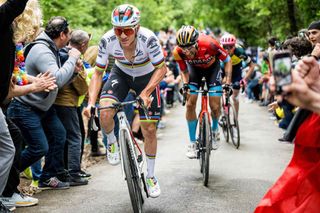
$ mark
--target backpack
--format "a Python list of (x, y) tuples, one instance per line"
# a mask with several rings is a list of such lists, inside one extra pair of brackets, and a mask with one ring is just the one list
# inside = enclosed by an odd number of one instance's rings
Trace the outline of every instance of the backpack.
[(26, 59), (29, 53), (33, 46), (35, 46), (37, 44), (45, 44), (53, 53), (55, 55), (58, 66), (61, 67), (60, 61), (59, 58), (59, 52), (57, 51), (56, 50), (53, 46), (48, 43), (46, 39), (39, 38), (37, 39), (25, 46), (23, 50), (23, 54), (26, 61)]

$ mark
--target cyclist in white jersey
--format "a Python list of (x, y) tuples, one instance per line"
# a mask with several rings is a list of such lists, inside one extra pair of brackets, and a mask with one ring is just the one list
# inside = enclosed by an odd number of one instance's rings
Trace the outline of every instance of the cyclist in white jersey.
[[(130, 89), (135, 90), (137, 94), (141, 97), (145, 105), (149, 107), (149, 114), (152, 120), (146, 120), (143, 111), (140, 109), (140, 115), (142, 131), (145, 139), (145, 150), (147, 162), (147, 174), (146, 179), (148, 190), (150, 197), (158, 197), (161, 192), (159, 183), (154, 174), (154, 167), (157, 147), (156, 130), (156, 123), (160, 117), (160, 93), (158, 85), (165, 75), (167, 70), (164, 61), (164, 56), (159, 41), (154, 33), (148, 29), (140, 26), (140, 11), (135, 7), (128, 4), (124, 4), (115, 8), (111, 14), (111, 18), (113, 29), (107, 32), (102, 38), (99, 45), (99, 53), (96, 62), (95, 72), (92, 77), (89, 88), (89, 102), (88, 106), (85, 110), (85, 114), (89, 116), (89, 110), (94, 104), (101, 88), (103, 73), (108, 64), (108, 55), (115, 57), (115, 63), (113, 67), (109, 78), (102, 90), (100, 100), (100, 107), (108, 106), (117, 101), (123, 101)], [(107, 156), (110, 164), (115, 165), (120, 162), (119, 148), (117, 142), (114, 132), (114, 123), (113, 118), (116, 112), (111, 109), (101, 110), (100, 118), (101, 124), (107, 134), (108, 143)]]

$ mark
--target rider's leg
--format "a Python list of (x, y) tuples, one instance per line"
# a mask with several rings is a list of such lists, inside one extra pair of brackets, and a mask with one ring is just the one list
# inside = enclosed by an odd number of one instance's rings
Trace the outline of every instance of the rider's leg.
[[(110, 145), (116, 142), (117, 141), (116, 137), (114, 133), (114, 120), (113, 118), (115, 114), (115, 110), (111, 109), (104, 109), (100, 111), (100, 121), (101, 125), (105, 132), (107, 137), (108, 144)], [(111, 105), (113, 101), (109, 99), (103, 99), (105, 100), (100, 100), (100, 106), (102, 107)]]
[(233, 89), (232, 99), (234, 104), (237, 115), (238, 115), (239, 107), (239, 89)]
[[(151, 95), (153, 99), (151, 106), (148, 113), (150, 117), (150, 120), (147, 120), (145, 115), (142, 109), (140, 107), (139, 112), (140, 116), (141, 128), (143, 134), (145, 145), (145, 152), (147, 164), (147, 172), (146, 181), (148, 192), (150, 197), (154, 198), (158, 197), (161, 193), (160, 185), (154, 173), (156, 155), (157, 151), (156, 125), (160, 117), (160, 109), (161, 105), (160, 94), (160, 90), (158, 86)], [(142, 84), (146, 84), (150, 81), (146, 81), (145, 79), (150, 78), (152, 73), (144, 77), (136, 78), (136, 85), (142, 85), (136, 89), (138, 95), (146, 86)]]
[(210, 96), (209, 99), (209, 104), (211, 109), (212, 123), (212, 131), (214, 132), (218, 130), (218, 121), (220, 114), (220, 101), (221, 97), (219, 96)]
[(144, 141), (145, 143), (145, 149), (147, 164), (147, 178), (155, 177), (154, 176), (154, 172), (155, 160), (157, 151), (157, 147), (156, 128), (156, 122), (152, 122), (144, 121), (141, 123), (142, 132), (145, 139)]
[(154, 198), (158, 197), (161, 193), (161, 191), (159, 183), (154, 173), (156, 155), (157, 151), (157, 147), (156, 128), (156, 122), (152, 121), (142, 121), (141, 124), (142, 132), (144, 137), (146, 158), (147, 164), (147, 172), (146, 181), (147, 185), (148, 193), (150, 197)]
[[(113, 103), (119, 101), (121, 102), (125, 99), (129, 91), (129, 87), (127, 81), (126, 82), (127, 75), (120, 70), (115, 64), (112, 69), (110, 77), (104, 85), (101, 92), (100, 101), (100, 107), (109, 106)], [(100, 111), (100, 122), (106, 134), (109, 146), (117, 141), (114, 131), (115, 126), (114, 121), (115, 110), (111, 109), (104, 109)]]
[[(110, 106), (114, 102), (118, 102), (118, 101), (122, 102), (128, 94), (129, 88), (128, 84), (126, 80), (127, 77), (115, 64), (112, 69), (111, 74), (108, 80), (103, 87), (100, 98), (100, 106), (104, 107), (105, 106)], [(120, 155), (116, 137), (114, 131), (114, 125), (115, 127), (114, 120), (115, 110), (109, 109), (104, 109), (100, 111), (100, 121), (106, 135), (108, 143), (107, 152), (107, 156), (108, 160), (111, 165), (117, 165), (120, 161)]]
[(186, 107), (186, 118), (188, 126), (189, 134), (189, 138), (191, 143), (195, 143), (196, 141), (196, 134), (197, 118), (196, 111), (197, 95), (191, 94), (188, 99)]

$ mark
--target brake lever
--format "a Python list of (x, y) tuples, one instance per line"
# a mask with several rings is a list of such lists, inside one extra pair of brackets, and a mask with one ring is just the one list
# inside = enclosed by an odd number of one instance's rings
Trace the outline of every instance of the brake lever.
[(142, 99), (140, 99), (142, 98), (138, 96), (137, 99), (136, 99), (139, 105), (142, 109), (143, 110), (147, 120), (150, 120), (151, 119), (149, 115), (148, 114), (148, 110), (146, 106), (144, 104)]

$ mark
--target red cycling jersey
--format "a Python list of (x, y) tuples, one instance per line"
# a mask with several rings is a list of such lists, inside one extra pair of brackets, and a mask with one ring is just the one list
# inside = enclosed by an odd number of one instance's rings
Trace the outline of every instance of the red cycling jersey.
[(228, 55), (227, 51), (222, 48), (216, 40), (211, 37), (204, 34), (200, 34), (197, 42), (198, 44), (198, 51), (195, 57), (191, 59), (187, 57), (179, 46), (176, 46), (174, 50), (173, 51), (173, 55), (174, 59), (179, 65), (181, 71), (185, 71), (187, 68), (187, 63), (192, 66), (193, 66), (205, 69), (209, 67), (215, 62), (217, 58), (223, 61), (227, 59)]

